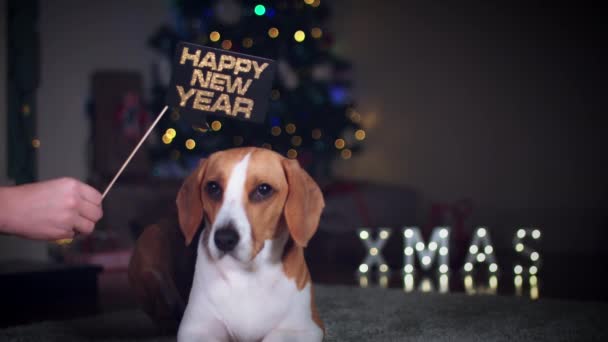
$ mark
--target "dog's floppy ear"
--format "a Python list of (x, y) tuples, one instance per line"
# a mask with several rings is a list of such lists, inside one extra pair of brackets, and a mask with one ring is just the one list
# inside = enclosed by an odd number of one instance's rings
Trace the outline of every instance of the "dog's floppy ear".
[(296, 160), (284, 159), (282, 163), (288, 183), (288, 193), (284, 209), (284, 214), (289, 231), (295, 243), (301, 247), (305, 247), (316, 231), (318, 227), (321, 214), (325, 204), (321, 190), (317, 184), (299, 164)]
[(206, 159), (202, 159), (199, 163), (198, 167), (185, 179), (178, 193), (176, 201), (178, 212), (179, 224), (185, 239), (186, 245), (190, 244), (203, 220), (203, 207), (201, 183), (206, 169)]

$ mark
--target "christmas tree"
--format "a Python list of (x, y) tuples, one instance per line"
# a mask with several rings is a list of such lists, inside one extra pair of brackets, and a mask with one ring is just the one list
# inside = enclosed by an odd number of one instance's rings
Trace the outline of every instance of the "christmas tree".
[(172, 4), (175, 21), (173, 27), (162, 26), (149, 39), (149, 46), (162, 54), (163, 60), (153, 70), (154, 81), (152, 111), (157, 113), (164, 106), (170, 70), (169, 66), (179, 40), (277, 60), (277, 76), (273, 84), (266, 121), (263, 125), (211, 117), (206, 127), (193, 127), (180, 118), (179, 110), (174, 110), (159, 123), (157, 140), (151, 154), (156, 166), (154, 171), (157, 176), (181, 176), (195, 166), (199, 159), (215, 151), (240, 146), (256, 146), (269, 148), (291, 158), (296, 158), (316, 179), (327, 179), (330, 175), (332, 161), (336, 158), (350, 159), (359, 149), (366, 132), (359, 125), (361, 118), (355, 109), (351, 93), (350, 64), (335, 54), (333, 37), (326, 25), (331, 9), (319, 0), (290, 0), (258, 1), (222, 0), (177, 0)]

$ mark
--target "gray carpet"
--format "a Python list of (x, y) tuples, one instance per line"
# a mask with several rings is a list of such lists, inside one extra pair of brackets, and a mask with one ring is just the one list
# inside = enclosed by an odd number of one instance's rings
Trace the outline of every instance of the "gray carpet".
[[(315, 290), (321, 315), (326, 325), (327, 333), (326, 341), (608, 341), (608, 303), (558, 301), (546, 299), (532, 302), (524, 298), (492, 296), (469, 296), (462, 294), (406, 294), (399, 290), (369, 289), (317, 286)], [(0, 341), (28, 342), (33, 341), (174, 341), (173, 337), (154, 336), (152, 324), (143, 313), (136, 311), (125, 311), (72, 321), (39, 323), (31, 325), (8, 328), (0, 331)]]

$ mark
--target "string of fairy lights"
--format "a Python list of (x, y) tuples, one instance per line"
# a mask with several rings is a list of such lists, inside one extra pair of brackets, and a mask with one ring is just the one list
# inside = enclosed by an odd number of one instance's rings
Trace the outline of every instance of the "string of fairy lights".
[[(293, 123), (288, 123), (284, 128), (285, 133), (292, 135), (291, 142), (294, 147), (299, 147), (302, 143), (302, 137), (299, 135), (295, 135), (296, 131), (296, 125)], [(334, 140), (334, 145), (337, 150), (341, 150), (341, 157), (344, 159), (350, 159), (352, 156), (352, 151), (346, 147), (346, 141), (342, 138), (338, 138)], [(169, 145), (173, 143), (173, 141), (177, 135), (177, 131), (172, 127), (165, 130), (164, 134), (160, 137), (163, 143)], [(219, 132), (222, 128), (222, 122), (215, 120), (209, 125), (210, 131)], [(366, 132), (362, 128), (354, 132), (355, 139), (362, 142), (366, 137)], [(319, 140), (322, 135), (321, 129), (316, 128), (311, 131), (311, 139)], [(185, 141), (185, 146), (188, 150), (192, 150), (196, 147), (196, 143), (194, 139), (190, 138)], [(272, 126), (271, 133), (274, 136), (279, 136), (284, 130), (279, 126)], [(235, 146), (240, 146), (243, 142), (244, 138), (241, 136), (234, 136), (233, 141)], [(297, 157), (297, 149), (288, 149), (287, 156), (292, 159)], [(39, 147), (39, 140), (34, 139), (32, 143), (36, 148)], [(261, 146), (272, 150), (272, 146), (268, 143), (265, 143)]]
[[(404, 227), (403, 232), (403, 288), (405, 292), (411, 292), (415, 290), (416, 254), (422, 277), (417, 290), (423, 292), (434, 292), (434, 286), (426, 271), (430, 271), (435, 264), (440, 293), (445, 293), (449, 291), (449, 278), (450, 274), (449, 261), (449, 243), (450, 231), (449, 227), (436, 227), (431, 233), (428, 244), (424, 242), (419, 227)], [(474, 232), (464, 260), (462, 271), (464, 289), (467, 294), (497, 294), (499, 269), (495, 253), (488, 229), (484, 227), (477, 227)], [(536, 228), (521, 228), (516, 231), (513, 241), (513, 246), (518, 260), (513, 269), (514, 277), (515, 295), (522, 296), (524, 278), (527, 277), (529, 282), (529, 297), (534, 300), (539, 298), (539, 285), (538, 274), (541, 264), (541, 256), (529, 243), (525, 243), (524, 239), (529, 239), (533, 242), (538, 242), (541, 236), (540, 230)], [(382, 250), (392, 234), (391, 228), (379, 228), (374, 235), (374, 230), (367, 228), (360, 228), (357, 233), (365, 248), (366, 254), (365, 258), (358, 268), (357, 273), (361, 287), (368, 287), (374, 270), (380, 287), (388, 287), (389, 277), (391, 272), (382, 254)], [(475, 284), (474, 272), (479, 264), (487, 264), (487, 285)], [(529, 266), (523, 267), (524, 260), (529, 260)]]
[(530, 298), (535, 299), (539, 297), (539, 283), (537, 274), (538, 274), (541, 264), (541, 258), (539, 253), (524, 243), (524, 239), (529, 238), (536, 242), (540, 241), (541, 235), (540, 229), (535, 228), (519, 228), (513, 240), (513, 246), (516, 253), (525, 259), (529, 259), (531, 264), (527, 269), (519, 263), (514, 266), (514, 275), (515, 273), (514, 283), (516, 294), (521, 296), (523, 291), (523, 285), (524, 277), (528, 275)]
[[(206, 127), (196, 129), (200, 132), (205, 133), (227, 134), (234, 147), (254, 144), (267, 149), (272, 149), (284, 154), (289, 158), (293, 159), (298, 158), (302, 148), (313, 148), (317, 142), (331, 148), (344, 160), (350, 159), (355, 151), (353, 147), (367, 138), (367, 133), (361, 124), (363, 120), (362, 115), (351, 105), (347, 105), (344, 113), (346, 120), (355, 128), (341, 130), (337, 135), (334, 127), (323, 128), (324, 123), (319, 121), (315, 128), (315, 119), (309, 119), (304, 123), (298, 123), (299, 119), (286, 117), (281, 120), (270, 117), (268, 131), (263, 140), (252, 143), (251, 136), (227, 130), (221, 119), (210, 122)], [(263, 34), (250, 32), (234, 39), (234, 29), (226, 28), (226, 33), (217, 27), (211, 29), (204, 35), (197, 39), (197, 43), (205, 44), (210, 43), (225, 50), (233, 50), (246, 53), (253, 50), (257, 44), (265, 44), (267, 40), (274, 41), (289, 39), (296, 44), (303, 44), (311, 40), (321, 41), (325, 34), (321, 25), (313, 24), (308, 27), (294, 27), (284, 28), (276, 22), (268, 21), (268, 25)], [(197, 142), (198, 136), (181, 136), (181, 139), (176, 139), (177, 135), (185, 134), (175, 127), (179, 118), (179, 112), (174, 110), (170, 116), (174, 124), (165, 127), (160, 139), (164, 145), (173, 146), (178, 149), (185, 147), (189, 151), (196, 151), (198, 147)], [(261, 3), (255, 3), (245, 9), (255, 17), (273, 18), (278, 15), (276, 9), (269, 5)], [(290, 91), (290, 87), (284, 86), (273, 88), (269, 100), (276, 101), (282, 98), (281, 91)], [(300, 0), (303, 5), (313, 9), (320, 8), (321, 0)], [(175, 150), (170, 154), (175, 159), (179, 158), (180, 152)], [(287, 70), (286, 73), (298, 74), (302, 70)], [(288, 83), (288, 81), (282, 79), (283, 83)], [(281, 73), (281, 65), (278, 72)]]

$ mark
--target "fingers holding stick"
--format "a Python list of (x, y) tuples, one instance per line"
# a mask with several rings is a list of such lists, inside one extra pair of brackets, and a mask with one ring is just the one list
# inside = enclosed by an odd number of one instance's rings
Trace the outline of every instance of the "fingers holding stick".
[(116, 181), (144, 142), (166, 112), (169, 106), (165, 106), (135, 147), (104, 191), (101, 195), (93, 188), (85, 184), (80, 185), (80, 191), (82, 201), (78, 207), (78, 216), (74, 228), (63, 238), (55, 242), (59, 244), (68, 244), (72, 242), (75, 237), (81, 234), (89, 234), (93, 231), (95, 222), (102, 216), (101, 211), (98, 207), (111, 189)]

